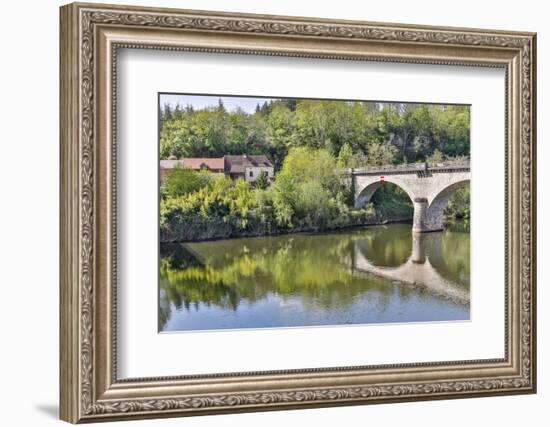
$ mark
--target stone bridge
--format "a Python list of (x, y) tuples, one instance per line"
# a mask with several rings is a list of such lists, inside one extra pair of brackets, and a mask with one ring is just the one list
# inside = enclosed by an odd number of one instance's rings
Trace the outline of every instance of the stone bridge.
[(355, 197), (355, 207), (362, 207), (368, 202), (379, 187), (385, 182), (389, 182), (398, 186), (408, 194), (414, 206), (413, 227), (413, 232), (425, 232), (443, 230), (443, 212), (448, 200), (456, 190), (469, 184), (470, 180), (470, 160), (460, 161), (433, 163), (424, 163), (347, 169), (346, 174), (350, 175)]

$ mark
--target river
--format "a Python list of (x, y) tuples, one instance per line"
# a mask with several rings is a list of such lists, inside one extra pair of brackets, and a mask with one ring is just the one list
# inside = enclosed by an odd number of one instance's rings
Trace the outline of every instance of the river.
[(470, 229), (462, 224), (451, 225), (446, 231), (412, 235), (410, 224), (390, 224), (321, 234), (300, 234), (161, 245), (159, 304), (159, 331), (182, 331), (249, 328), (261, 328), (383, 323), (468, 320), (470, 315)]

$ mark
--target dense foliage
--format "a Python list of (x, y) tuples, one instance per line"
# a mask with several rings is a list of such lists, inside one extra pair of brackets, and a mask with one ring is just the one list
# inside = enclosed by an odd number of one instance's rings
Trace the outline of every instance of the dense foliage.
[(161, 241), (195, 240), (236, 236), (271, 234), (292, 231), (316, 231), (369, 223), (376, 217), (371, 204), (362, 209), (351, 209), (346, 202), (349, 198), (349, 188), (345, 186), (337, 172), (335, 157), (323, 149), (316, 150), (304, 147), (290, 149), (273, 184), (266, 188), (253, 187), (243, 179), (233, 181), (222, 175), (194, 172), (176, 168), (168, 172), (166, 180), (180, 183), (179, 188), (190, 188), (180, 182), (191, 174), (201, 175), (205, 183), (194, 191), (174, 193), (165, 189), (164, 194), (170, 194), (162, 199), (160, 209)]
[(241, 110), (227, 111), (221, 101), (217, 107), (195, 110), (191, 106), (171, 108), (167, 103), (160, 111), (161, 118), (160, 150), (162, 159), (189, 157), (218, 157), (228, 154), (265, 154), (274, 162), (276, 169), (280, 168), (287, 153), (294, 147), (306, 147), (312, 149), (324, 149), (337, 158), (340, 166), (369, 165), (424, 161), (437, 150), (443, 156), (468, 156), (470, 151), (469, 128), (469, 108), (464, 106), (392, 103), (361, 102), (357, 101), (303, 100), (286, 99), (266, 102), (257, 106), (255, 113), (249, 114)]
[[(270, 234), (308, 230), (316, 231), (377, 222), (411, 219), (413, 210), (409, 197), (396, 186), (385, 184), (375, 193), (370, 203), (362, 209), (354, 209), (352, 191), (337, 170), (344, 168), (422, 161), (439, 162), (453, 156), (469, 156), (469, 111), (468, 107), (418, 104), (355, 102), (286, 99), (266, 102), (258, 106), (252, 115), (241, 110), (228, 111), (220, 100), (219, 106), (197, 110), (189, 106), (172, 108), (167, 104), (161, 110), (160, 155), (161, 159), (192, 157), (220, 157), (227, 154), (265, 154), (274, 162), (276, 174), (272, 183), (262, 174), (254, 186), (242, 179), (232, 181), (224, 176), (178, 168), (168, 170), (162, 184), (160, 215), (162, 241), (182, 241)], [(469, 189), (458, 191), (444, 211), (448, 217), (469, 218)]]
[(470, 219), (470, 187), (466, 186), (457, 190), (449, 200), (445, 208), (444, 213), (447, 218), (462, 219)]
[(405, 221), (411, 219), (413, 216), (413, 205), (411, 200), (405, 191), (393, 184), (388, 183), (384, 183), (374, 194), (371, 199), (371, 202), (375, 208), (377, 218), (379, 222), (390, 221)]
[(206, 172), (197, 173), (190, 169), (181, 167), (177, 167), (166, 173), (163, 184), (161, 187), (163, 197), (175, 198), (195, 192), (207, 186), (210, 179), (210, 174)]

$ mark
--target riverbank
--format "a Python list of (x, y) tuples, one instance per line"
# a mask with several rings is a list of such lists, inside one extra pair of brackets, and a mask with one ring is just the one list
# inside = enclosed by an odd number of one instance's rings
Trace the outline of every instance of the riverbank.
[(386, 220), (388, 219), (374, 221), (360, 224), (353, 224), (337, 227), (330, 228), (306, 227), (295, 228), (290, 230), (285, 229), (267, 231), (261, 234), (254, 232), (241, 232), (233, 235), (217, 237), (215, 236), (203, 238), (198, 238), (190, 240), (167, 240), (162, 238), (162, 233), (161, 235), (160, 244), (186, 243), (210, 241), (229, 240), (256, 237), (261, 237), (278, 236), (298, 234), (320, 234), (344, 232), (355, 229), (359, 229), (384, 225), (395, 224), (412, 224), (412, 218), (397, 218), (399, 219)]
[[(345, 232), (351, 229), (358, 229), (383, 225), (396, 224), (412, 224), (412, 217), (401, 217), (395, 216), (389, 219), (383, 218), (378, 216), (367, 222), (345, 225), (334, 227), (297, 227), (290, 229), (265, 229), (261, 231), (257, 230), (246, 231), (242, 230), (232, 233), (224, 233), (216, 234), (216, 229), (211, 229), (209, 235), (197, 236), (193, 238), (170, 238), (166, 236), (166, 230), (160, 232), (160, 244), (182, 243), (225, 240), (256, 237), (273, 236), (308, 233), (309, 234), (317, 234), (341, 232)], [(469, 220), (460, 220), (450, 217), (446, 217), (444, 224), (446, 229), (462, 232), (466, 230), (469, 232)]]

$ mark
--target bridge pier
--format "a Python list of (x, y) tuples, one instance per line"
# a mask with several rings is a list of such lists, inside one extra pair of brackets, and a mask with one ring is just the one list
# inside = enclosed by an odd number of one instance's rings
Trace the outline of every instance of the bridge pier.
[(433, 209), (429, 205), (428, 199), (424, 197), (418, 197), (413, 200), (414, 213), (413, 214), (413, 224), (412, 231), (415, 233), (422, 233), (426, 232), (439, 231), (443, 230), (443, 209)]
[(425, 235), (418, 234), (413, 232), (412, 241), (412, 249), (411, 262), (418, 264), (424, 264), (426, 261), (426, 254)]
[(426, 219), (428, 207), (428, 202), (427, 198), (415, 198), (413, 201), (414, 212), (413, 215), (413, 229), (412, 227), (413, 232), (423, 232), (427, 231)]

